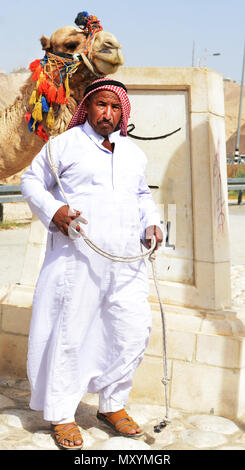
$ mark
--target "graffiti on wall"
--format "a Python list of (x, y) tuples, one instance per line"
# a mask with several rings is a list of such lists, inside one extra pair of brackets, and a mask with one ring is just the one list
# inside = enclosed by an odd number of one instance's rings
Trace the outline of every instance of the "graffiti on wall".
[(222, 183), (222, 179), (220, 165), (220, 141), (218, 141), (217, 148), (214, 159), (213, 170), (213, 177), (214, 199), (214, 204), (215, 218), (217, 229), (219, 233), (224, 233), (225, 219), (225, 200), (223, 194)]

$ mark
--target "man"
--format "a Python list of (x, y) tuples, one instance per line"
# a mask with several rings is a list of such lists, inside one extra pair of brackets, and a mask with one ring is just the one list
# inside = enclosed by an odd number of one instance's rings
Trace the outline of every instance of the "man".
[[(124, 409), (131, 389), (134, 372), (141, 361), (147, 344), (151, 328), (151, 314), (148, 302), (148, 281), (144, 259), (133, 263), (114, 262), (98, 254), (87, 245), (82, 237), (71, 239), (68, 232), (69, 224), (82, 212), (83, 232), (105, 251), (122, 256), (132, 256), (141, 253), (140, 240), (150, 248), (154, 225), (156, 227), (157, 249), (162, 240), (158, 214), (145, 178), (146, 156), (127, 136), (127, 126), (130, 110), (130, 104), (125, 87), (122, 83), (108, 79), (98, 79), (85, 90), (84, 97), (69, 125), (67, 131), (52, 140), (52, 152), (63, 187), (77, 211), (73, 216), (66, 204), (48, 163), (46, 145), (35, 158), (27, 172), (22, 177), (22, 191), (32, 210), (48, 228), (48, 235), (46, 255), (34, 294), (32, 319), (30, 329), (27, 366), (31, 389), (30, 408), (44, 411), (44, 419), (51, 421), (56, 443), (63, 448), (73, 449), (82, 448), (82, 437), (74, 418), (77, 406), (85, 393), (99, 393), (99, 409), (97, 416), (121, 435), (138, 438), (143, 432)], [(80, 224), (75, 228), (80, 231)]]

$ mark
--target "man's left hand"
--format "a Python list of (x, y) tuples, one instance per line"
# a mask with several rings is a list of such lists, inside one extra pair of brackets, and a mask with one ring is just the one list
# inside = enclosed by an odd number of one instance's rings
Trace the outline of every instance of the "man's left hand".
[(155, 225), (156, 226), (152, 225), (148, 227), (147, 226), (145, 233), (145, 243), (147, 248), (150, 249), (151, 247), (153, 234), (156, 238), (156, 246), (154, 250), (154, 251), (158, 249), (161, 244), (163, 240), (163, 233), (160, 227)]

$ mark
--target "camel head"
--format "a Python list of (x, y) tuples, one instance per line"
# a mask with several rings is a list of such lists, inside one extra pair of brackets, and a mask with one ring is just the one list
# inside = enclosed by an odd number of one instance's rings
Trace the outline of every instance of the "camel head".
[(66, 54), (74, 55), (75, 54), (79, 57), (81, 54), (84, 64), (96, 75), (103, 76), (114, 73), (116, 72), (119, 66), (123, 65), (124, 60), (121, 50), (121, 46), (113, 34), (100, 30), (95, 33), (91, 41), (88, 41), (90, 38), (87, 33), (80, 29), (72, 26), (65, 26), (52, 34), (50, 38), (42, 36), (41, 40), (42, 47), (46, 52)]
[(123, 64), (123, 57), (120, 44), (113, 34), (104, 31), (97, 17), (90, 15), (86, 12), (78, 13), (75, 23), (78, 27), (66, 26), (54, 32), (50, 38), (43, 36), (40, 41), (45, 54), (43, 59), (33, 61), (30, 65), (30, 69), (33, 73), (32, 80), (36, 83), (30, 96), (28, 112), (26, 116), (26, 120), (30, 131), (36, 133), (46, 141), (49, 135), (56, 135), (64, 131), (71, 117), (82, 98), (84, 90), (94, 79), (115, 73), (119, 66)]

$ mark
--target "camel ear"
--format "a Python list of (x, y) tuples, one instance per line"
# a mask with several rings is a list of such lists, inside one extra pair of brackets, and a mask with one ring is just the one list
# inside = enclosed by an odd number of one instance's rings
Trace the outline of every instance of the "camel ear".
[(50, 50), (50, 39), (44, 36), (42, 36), (40, 40), (42, 47), (42, 49), (47, 51)]

